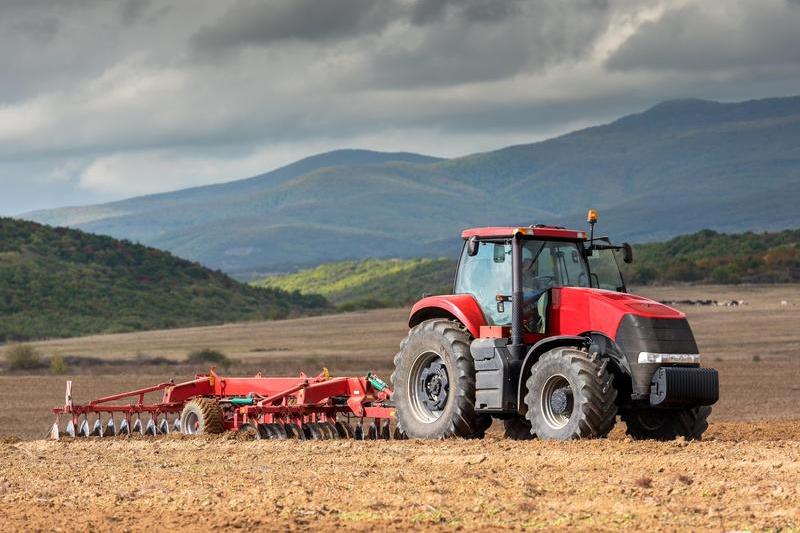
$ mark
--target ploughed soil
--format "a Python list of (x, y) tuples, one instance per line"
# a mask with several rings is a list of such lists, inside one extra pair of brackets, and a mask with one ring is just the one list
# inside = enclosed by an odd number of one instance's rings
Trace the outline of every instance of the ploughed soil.
[(5, 530), (145, 530), (321, 529), (326, 530), (490, 529), (691, 530), (734, 530), (797, 529), (800, 525), (800, 426), (797, 422), (713, 423), (704, 442), (629, 441), (618, 428), (608, 440), (562, 442), (509, 440), (494, 431), (482, 441), (240, 441), (230, 438), (183, 438), (175, 434), (157, 440), (101, 438), (59, 441), (0, 442), (0, 516)]
[(706, 365), (720, 370), (721, 397), (710, 418), (711, 426), (702, 442), (628, 441), (621, 422), (608, 439), (576, 442), (511, 441), (495, 425), (485, 440), (432, 442), (274, 441), (243, 442), (227, 437), (187, 439), (175, 434), (155, 440), (96, 438), (57, 442), (41, 440), (53, 421), (48, 409), (63, 403), (65, 378), (73, 380), (76, 402), (208, 370), (182, 362), (190, 350), (207, 347), (221, 350), (235, 361), (224, 374), (278, 374), (315, 373), (327, 365), (334, 375), (361, 374), (373, 369), (388, 380), (392, 357), (405, 331), (406, 310), (383, 310), (302, 319), (50, 341), (34, 344), (42, 354), (105, 359), (115, 364), (73, 365), (65, 375), (53, 376), (46, 369), (28, 373), (0, 372), (0, 520), (4, 530), (279, 529), (452, 529), (456, 528), (737, 530), (800, 529), (800, 285), (771, 286), (650, 288), (638, 292), (662, 300), (745, 300), (745, 305), (730, 307), (678, 305), (688, 315)]

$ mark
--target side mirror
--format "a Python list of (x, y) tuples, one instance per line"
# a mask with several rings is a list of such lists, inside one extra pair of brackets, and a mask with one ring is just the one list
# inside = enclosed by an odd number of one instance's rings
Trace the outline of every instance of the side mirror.
[(479, 242), (477, 237), (473, 236), (468, 240), (467, 247), (467, 254), (471, 257), (477, 255), (479, 247)]
[(626, 242), (622, 243), (623, 261), (628, 264), (633, 263), (633, 253), (632, 248), (630, 244)]

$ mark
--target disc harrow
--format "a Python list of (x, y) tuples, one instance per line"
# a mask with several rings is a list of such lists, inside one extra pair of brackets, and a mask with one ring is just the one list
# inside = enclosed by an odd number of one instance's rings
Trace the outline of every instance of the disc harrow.
[[(52, 409), (55, 419), (49, 434), (52, 439), (90, 437), (155, 437), (175, 432), (188, 435), (236, 432), (237, 438), (264, 440), (328, 440), (341, 439), (374, 440), (406, 437), (396, 427), (392, 433), (394, 410), (391, 391), (385, 382), (371, 373), (364, 377), (331, 377), (326, 370), (313, 377), (301, 373), (299, 377), (264, 377), (260, 373), (253, 377), (222, 377), (212, 368), (208, 374), (197, 374), (193, 380), (180, 383), (171, 381), (148, 387), (96, 399), (84, 404), (74, 404), (72, 397), (72, 381), (66, 381), (65, 406)], [(161, 400), (147, 402), (145, 396), (161, 392)]]

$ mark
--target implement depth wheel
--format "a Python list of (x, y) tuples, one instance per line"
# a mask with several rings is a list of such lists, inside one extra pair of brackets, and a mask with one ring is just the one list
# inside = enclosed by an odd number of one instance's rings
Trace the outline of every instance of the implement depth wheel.
[(544, 353), (532, 368), (526, 383), (527, 389), (525, 400), (527, 409), (526, 418), (530, 424), (533, 432), (538, 438), (561, 440), (605, 437), (612, 429), (616, 420), (617, 407), (615, 403), (617, 392), (612, 383), (613, 377), (606, 368), (606, 363), (597, 356), (575, 347), (559, 347)]
[(446, 319), (434, 319), (425, 321), (411, 329), (401, 344), (399, 353), (394, 358), (395, 369), (392, 376), (398, 428), (410, 438), (438, 439), (452, 437), (472, 438), (481, 437), (486, 428), (475, 412), (475, 377), (474, 362), (469, 350), (470, 338), (465, 328), (458, 322)]
[(659, 409), (649, 409), (621, 413), (621, 418), (627, 425), (626, 433), (635, 440), (648, 439), (667, 441), (674, 440), (678, 437), (683, 437), (688, 440), (700, 440), (708, 427), (707, 419), (711, 412), (711, 406), (704, 406), (694, 408), (677, 410)]
[(219, 434), (225, 432), (224, 420), (222, 411), (217, 401), (210, 398), (195, 398), (186, 403), (181, 414), (181, 432), (188, 435), (203, 434)]

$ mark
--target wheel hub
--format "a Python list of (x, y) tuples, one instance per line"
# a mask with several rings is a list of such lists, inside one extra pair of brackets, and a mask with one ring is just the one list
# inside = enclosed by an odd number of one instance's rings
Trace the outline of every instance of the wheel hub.
[(544, 420), (550, 427), (557, 430), (563, 428), (568, 424), (573, 411), (573, 393), (569, 382), (564, 375), (556, 374), (549, 377), (545, 383), (541, 392), (540, 402), (541, 410)]
[(421, 401), (430, 411), (441, 411), (446, 404), (447, 400), (449, 382), (446, 369), (442, 363), (438, 361), (433, 361), (420, 372)]
[(557, 415), (566, 416), (571, 413), (573, 406), (573, 394), (571, 388), (567, 387), (563, 387), (553, 391), (550, 400), (550, 404), (552, 412)]

